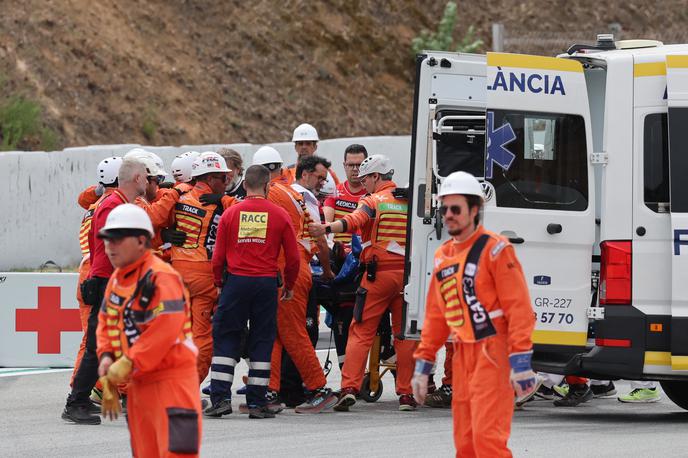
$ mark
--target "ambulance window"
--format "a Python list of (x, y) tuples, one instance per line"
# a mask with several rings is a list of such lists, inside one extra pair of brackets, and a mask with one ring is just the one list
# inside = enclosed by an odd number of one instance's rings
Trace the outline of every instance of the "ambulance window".
[[(437, 170), (439, 176), (444, 177), (455, 171), (465, 171), (479, 177), (483, 176), (484, 153), (485, 145), (484, 129), (485, 123), (484, 119), (477, 120), (448, 120), (444, 125), (452, 127), (453, 131), (435, 135)], [(458, 115), (477, 115), (484, 116), (484, 112), (479, 113), (450, 110), (442, 110), (437, 113), (436, 118), (438, 120), (445, 116)], [(471, 130), (479, 133), (471, 134)]]
[(586, 134), (583, 117), (576, 115), (495, 110), (491, 127), (490, 141), (486, 156), (486, 176), (495, 188), (497, 207), (503, 207), (579, 211), (584, 211), (588, 206), (588, 190)]
[(668, 137), (666, 112), (647, 115), (644, 122), (644, 151), (643, 155), (644, 171), (644, 199), (646, 206), (655, 212), (660, 213), (668, 212), (670, 199), (669, 186)]

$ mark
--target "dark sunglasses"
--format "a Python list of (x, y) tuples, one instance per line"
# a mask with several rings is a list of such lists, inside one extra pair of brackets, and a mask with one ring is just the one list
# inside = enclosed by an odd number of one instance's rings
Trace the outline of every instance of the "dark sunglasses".
[(442, 216), (445, 216), (448, 211), (449, 209), (453, 215), (460, 215), (461, 213), (461, 207), (458, 205), (454, 205), (448, 206), (442, 205), (439, 207), (439, 211)]
[(159, 184), (163, 182), (165, 178), (164, 176), (149, 176), (148, 175), (147, 180), (149, 183), (156, 182)]
[(212, 178), (217, 179), (223, 182), (223, 183), (227, 181), (228, 180), (228, 176), (224, 174), (220, 175), (213, 175)]

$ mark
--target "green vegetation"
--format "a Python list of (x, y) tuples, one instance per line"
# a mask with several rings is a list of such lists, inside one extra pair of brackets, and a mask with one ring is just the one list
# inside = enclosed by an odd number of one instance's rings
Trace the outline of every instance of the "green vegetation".
[(43, 124), (42, 119), (42, 110), (39, 104), (20, 95), (14, 95), (0, 102), (0, 134), (2, 138), (0, 149), (6, 151), (17, 150), (19, 145), (24, 143), (33, 144), (40, 144), (40, 149), (47, 151), (54, 150), (58, 142), (58, 137), (57, 133)]
[(146, 111), (144, 115), (143, 122), (141, 127), (141, 131), (144, 136), (149, 142), (153, 142), (158, 126), (158, 122), (156, 113), (154, 109), (149, 107)]
[(475, 28), (471, 25), (467, 30), (463, 37), (455, 44), (453, 35), (457, 20), (457, 4), (453, 1), (449, 1), (446, 5), (441, 19), (436, 32), (431, 32), (427, 30), (423, 30), (420, 35), (412, 40), (411, 47), (414, 54), (418, 54), (423, 50), (451, 51), (473, 53), (478, 52), (485, 43), (480, 39), (475, 37)]

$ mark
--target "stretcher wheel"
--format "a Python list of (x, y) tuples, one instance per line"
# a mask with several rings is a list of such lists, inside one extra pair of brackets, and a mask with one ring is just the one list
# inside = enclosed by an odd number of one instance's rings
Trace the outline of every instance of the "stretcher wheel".
[(383, 385), (382, 380), (379, 381), (378, 386), (378, 390), (373, 393), (370, 389), (370, 374), (366, 374), (363, 380), (360, 392), (360, 397), (367, 402), (371, 403), (379, 400), (383, 392)]

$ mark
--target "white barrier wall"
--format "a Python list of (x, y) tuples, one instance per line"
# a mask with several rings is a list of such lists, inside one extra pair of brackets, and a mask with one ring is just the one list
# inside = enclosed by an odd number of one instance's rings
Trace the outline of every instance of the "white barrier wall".
[(0, 366), (9, 367), (72, 367), (82, 338), (81, 322), (76, 297), (76, 284), (78, 280), (78, 274), (46, 273), (0, 273)]
[[(61, 265), (76, 265), (80, 260), (78, 240), (78, 230), (84, 211), (77, 203), (77, 197), (84, 188), (95, 183), (95, 172), (98, 162), (107, 156), (121, 156), (136, 145), (105, 145), (71, 148), (55, 152), (10, 152), (0, 153), (0, 190), (5, 197), (0, 204), (0, 271), (19, 268), (35, 268), (47, 260), (52, 260)], [(407, 184), (410, 155), (410, 136), (385, 136), (332, 139), (319, 142), (317, 154), (332, 160), (335, 171), (340, 178), (344, 179), (345, 175), (342, 164), (344, 148), (351, 143), (362, 143), (370, 154), (386, 154), (391, 158), (395, 168), (395, 180), (401, 187)], [(262, 145), (243, 144), (223, 145), (218, 144), (174, 147), (145, 147), (163, 157), (167, 172), (174, 157), (183, 151), (213, 151), (222, 146), (228, 146), (241, 153), (245, 163), (250, 165), (253, 153)], [(293, 164), (297, 158), (292, 143), (280, 143), (271, 145), (278, 149), (287, 165)]]

